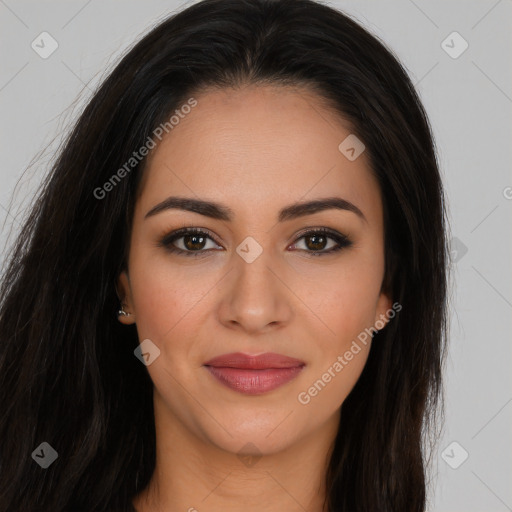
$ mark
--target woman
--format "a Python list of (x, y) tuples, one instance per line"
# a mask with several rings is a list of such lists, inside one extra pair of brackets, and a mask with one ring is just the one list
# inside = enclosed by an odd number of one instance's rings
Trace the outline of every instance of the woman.
[(21, 231), (2, 281), (0, 319), (1, 467), (0, 510), (35, 511), (257, 511), (425, 511), (428, 443), (436, 438), (446, 337), (446, 223), (441, 180), (429, 121), (407, 74), (390, 50), (346, 15), (311, 0), (203, 0), (161, 23), (128, 52), (90, 101), (71, 132)]

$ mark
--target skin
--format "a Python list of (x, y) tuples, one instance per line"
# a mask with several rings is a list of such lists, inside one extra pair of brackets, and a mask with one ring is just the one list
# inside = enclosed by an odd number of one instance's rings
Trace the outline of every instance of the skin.
[[(153, 382), (157, 454), (156, 468), (149, 486), (132, 502), (139, 512), (158, 511), (258, 511), (321, 512), (325, 495), (324, 482), (330, 451), (338, 429), (340, 407), (358, 379), (367, 360), (371, 339), (357, 354), (307, 405), (297, 400), (299, 393), (308, 390), (349, 348), (358, 335), (384, 317), (393, 302), (381, 289), (384, 275), (384, 232), (381, 194), (365, 154), (350, 162), (337, 147), (351, 133), (347, 124), (311, 91), (282, 86), (250, 85), (234, 90), (205, 90), (194, 96), (198, 103), (150, 154), (135, 211), (127, 269), (118, 278), (119, 295), (129, 316), (118, 319), (126, 325), (136, 323), (139, 340), (151, 339), (161, 353), (147, 368)], [(202, 364), (214, 356), (232, 352), (255, 354), (274, 352), (301, 359), (307, 364), (296, 378), (275, 390), (256, 396), (243, 395), (219, 383)], [(170, 195), (212, 200), (230, 207), (234, 213), (233, 221), (216, 220), (193, 212), (170, 209), (144, 219), (147, 212)], [(331, 209), (278, 223), (277, 211), (292, 203), (335, 196), (351, 202), (363, 212), (365, 220), (349, 210)], [(213, 234), (202, 245), (185, 237), (173, 243), (183, 250), (197, 247), (205, 253), (197, 258), (171, 253), (157, 244), (162, 237), (182, 227), (198, 227)], [(331, 237), (321, 246), (298, 233), (306, 228), (326, 227), (348, 236), (354, 244), (331, 254), (311, 256), (311, 252), (325, 252), (337, 244)], [(255, 239), (263, 252), (250, 264), (235, 251), (248, 235)], [(243, 460), (241, 454), (258, 457)]]

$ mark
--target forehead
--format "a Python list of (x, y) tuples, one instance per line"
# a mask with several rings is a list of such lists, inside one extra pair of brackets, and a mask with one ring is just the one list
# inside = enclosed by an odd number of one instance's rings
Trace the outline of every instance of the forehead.
[(210, 89), (194, 95), (197, 105), (186, 114), (181, 115), (178, 123), (163, 138), (148, 158), (141, 190), (140, 206), (147, 210), (156, 202), (172, 194), (213, 199), (249, 213), (250, 209), (261, 204), (282, 203), (338, 195), (355, 203), (368, 203), (367, 208), (380, 205), (380, 192), (364, 152), (352, 162), (340, 151), (339, 146), (351, 133), (350, 126), (319, 97), (310, 90), (285, 86), (252, 85), (237, 89)]

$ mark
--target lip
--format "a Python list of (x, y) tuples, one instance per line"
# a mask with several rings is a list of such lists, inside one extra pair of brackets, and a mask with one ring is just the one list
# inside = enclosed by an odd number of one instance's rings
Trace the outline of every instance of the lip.
[(295, 378), (302, 370), (305, 365), (303, 361), (279, 354), (271, 353), (266, 353), (258, 355), (251, 355), (240, 353), (231, 353), (215, 357), (203, 364), (207, 370), (221, 383), (235, 391), (245, 394), (256, 395), (268, 392), (278, 388)]
[(291, 368), (305, 365), (304, 361), (279, 354), (269, 352), (257, 355), (246, 354), (238, 352), (220, 355), (204, 363), (205, 366), (232, 368), (260, 370), (269, 369), (274, 369)]

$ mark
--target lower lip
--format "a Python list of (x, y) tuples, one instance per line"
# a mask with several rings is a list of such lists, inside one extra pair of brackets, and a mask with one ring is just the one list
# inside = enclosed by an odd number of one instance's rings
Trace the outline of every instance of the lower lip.
[(272, 369), (262, 369), (258, 370), (221, 367), (206, 366), (210, 373), (223, 384), (232, 389), (243, 394), (256, 395), (271, 391), (287, 383), (297, 376), (303, 368), (303, 366), (288, 368)]

